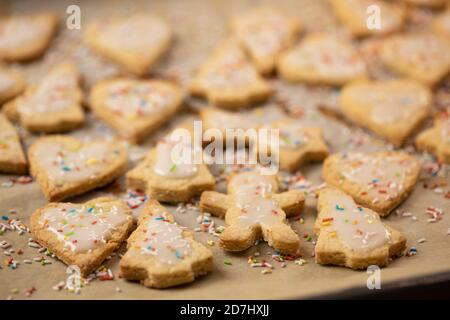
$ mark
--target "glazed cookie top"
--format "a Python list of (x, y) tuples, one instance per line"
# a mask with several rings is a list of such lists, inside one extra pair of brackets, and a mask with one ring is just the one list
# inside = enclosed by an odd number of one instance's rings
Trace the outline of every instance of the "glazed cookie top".
[(49, 206), (43, 210), (39, 219), (40, 225), (45, 229), (53, 233), (57, 236), (58, 240), (63, 242), (66, 248), (76, 253), (83, 253), (90, 252), (96, 248), (107, 243), (110, 240), (113, 233), (117, 228), (131, 219), (130, 215), (125, 213), (120, 207), (111, 202), (94, 204), (94, 203), (81, 205), (68, 203), (61, 203), (54, 206)]
[(115, 142), (97, 141), (84, 143), (74, 139), (50, 139), (47, 141), (40, 141), (34, 145), (32, 157), (38, 162), (40, 168), (45, 169), (47, 174), (50, 179), (58, 183), (71, 182), (80, 182), (95, 176), (104, 172), (104, 168), (114, 163), (123, 153), (123, 148)]
[(395, 70), (397, 62), (402, 62), (397, 66), (403, 69), (398, 71), (416, 78), (433, 84), (446, 74), (450, 68), (450, 44), (445, 40), (432, 33), (422, 33), (420, 34), (412, 34), (396, 35), (384, 40), (381, 45), (380, 52), (380, 56), (382, 61)]
[(126, 50), (131, 50), (136, 53), (142, 52), (144, 55), (148, 49), (154, 46), (158, 46), (160, 42), (169, 37), (170, 37), (170, 29), (164, 21), (156, 17), (143, 14), (138, 14), (126, 19), (109, 22), (107, 22), (101, 27), (99, 35), (99, 41), (106, 43), (112, 43)]
[(205, 72), (200, 80), (203, 87), (211, 89), (220, 89), (227, 90), (241, 86), (245, 86), (250, 85), (257, 81), (260, 81), (260, 77), (253, 66), (247, 59), (243, 51), (239, 47), (235, 40), (228, 40), (216, 51), (213, 58), (206, 63), (205, 68)]
[(20, 142), (19, 137), (13, 126), (9, 122), (1, 113), (0, 115), (0, 153), (3, 155), (9, 155), (6, 157), (16, 157), (17, 154), (22, 154), (22, 151)]
[(398, 121), (406, 121), (412, 116), (419, 113), (428, 108), (431, 102), (431, 97), (428, 89), (413, 81), (405, 80), (394, 80), (383, 82), (366, 82), (354, 83), (345, 88), (341, 96), (343, 101), (351, 102), (363, 108), (364, 106), (369, 107), (367, 116), (374, 122), (381, 125), (394, 123)]
[(327, 78), (345, 78), (352, 79), (365, 75), (366, 71), (366, 67), (363, 59), (347, 40), (339, 39), (335, 36), (319, 34), (309, 36), (305, 39), (294, 49), (284, 56), (284, 62), (292, 67), (320, 75)]
[(51, 71), (40, 83), (25, 94), (24, 98), (18, 106), (18, 110), (22, 115), (31, 116), (41, 113), (44, 114), (55, 112), (63, 112), (72, 107), (78, 104), (81, 94), (78, 87), (79, 75), (74, 65), (70, 64), (61, 64)]
[(1, 20), (0, 21), (0, 59), (2, 50), (11, 51), (17, 49), (19, 51), (21, 47), (26, 46), (30, 43), (47, 36), (53, 32), (54, 24), (56, 19), (52, 14), (44, 13), (32, 16), (15, 16)]
[(339, 154), (335, 169), (341, 174), (342, 180), (347, 180), (357, 183), (363, 187), (360, 195), (364, 195), (369, 194), (375, 201), (386, 200), (396, 197), (404, 190), (407, 180), (407, 176), (415, 172), (419, 169), (420, 165), (415, 158), (403, 153), (381, 153), (369, 154), (354, 152)]
[(183, 228), (176, 223), (171, 215), (167, 213), (165, 209), (158, 207), (152, 207), (152, 211), (148, 213), (142, 222), (146, 227), (142, 229), (144, 234), (140, 236), (140, 240), (133, 243), (126, 254), (141, 254), (155, 256), (155, 262), (164, 266), (173, 266), (178, 264), (191, 254), (193, 249), (190, 242), (183, 235)]
[(331, 238), (339, 238), (346, 247), (355, 252), (367, 252), (383, 246), (391, 241), (391, 235), (389, 231), (381, 221), (377, 213), (369, 209), (357, 205), (351, 197), (340, 191), (326, 190), (324, 195), (321, 194), (319, 219), (320, 227), (320, 233), (327, 232)]
[(173, 88), (169, 85), (158, 82), (131, 80), (118, 80), (109, 84), (107, 88), (107, 94), (105, 102), (105, 106), (110, 109), (113, 113), (119, 117), (124, 117), (128, 119), (136, 119), (143, 116), (147, 117), (156, 114), (173, 103)]
[(275, 54), (285, 47), (287, 40), (291, 37), (292, 28), (286, 16), (275, 10), (272, 10), (268, 8), (260, 8), (259, 10), (255, 10), (239, 16), (232, 21), (232, 25), (237, 35), (254, 55), (258, 56), (271, 55)]
[(273, 179), (254, 172), (249, 172), (247, 173), (239, 174), (232, 178), (230, 182), (229, 188), (233, 197), (236, 206), (240, 211), (241, 214), (237, 217), (237, 224), (250, 227), (254, 225), (260, 224), (261, 226), (269, 228), (275, 224), (279, 223), (280, 219), (284, 220), (285, 216), (281, 211), (279, 205), (273, 200), (271, 196), (276, 190)]
[(191, 141), (187, 142), (180, 139), (173, 135), (169, 135), (158, 142), (156, 149), (156, 159), (153, 170), (157, 174), (164, 177), (173, 179), (182, 178), (190, 178), (194, 176), (198, 173), (198, 167), (194, 162), (194, 153), (198, 150), (194, 150), (194, 146), (192, 145)]

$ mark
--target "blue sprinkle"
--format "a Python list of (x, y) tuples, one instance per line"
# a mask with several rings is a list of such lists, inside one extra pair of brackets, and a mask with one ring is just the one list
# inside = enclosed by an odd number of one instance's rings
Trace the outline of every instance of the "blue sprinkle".
[(182, 257), (178, 250), (177, 251), (176, 249), (175, 254), (178, 259), (182, 259)]
[(63, 169), (61, 170), (68, 172), (66, 171), (71, 171), (71, 169), (69, 167), (65, 166), (61, 168)]
[(9, 217), (4, 215), (3, 217), (2, 215), (2, 219), (6, 221), (10, 220), (9, 219)]

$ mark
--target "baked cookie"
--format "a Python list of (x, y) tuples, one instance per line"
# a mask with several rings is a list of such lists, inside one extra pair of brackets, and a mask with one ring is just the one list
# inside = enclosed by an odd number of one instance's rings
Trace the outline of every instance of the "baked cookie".
[(303, 193), (298, 190), (292, 190), (278, 194), (278, 181), (275, 175), (262, 175), (256, 172), (248, 171), (233, 175), (230, 179), (228, 186), (228, 195), (212, 191), (205, 191), (202, 195), (200, 201), (201, 210), (224, 218), (228, 226), (220, 235), (220, 244), (226, 251), (243, 251), (254, 245), (256, 240), (262, 238), (277, 251), (286, 254), (298, 255), (299, 245), (299, 237), (286, 221), (286, 217), (297, 214), (303, 209), (305, 199)]
[[(261, 127), (264, 129), (279, 129), (279, 147), (273, 150), (273, 144), (268, 143), (267, 146), (271, 152), (279, 152), (279, 163), (280, 169), (292, 172), (296, 171), (304, 164), (324, 160), (328, 154), (328, 148), (323, 137), (322, 129), (318, 127), (307, 127), (303, 126), (297, 121), (290, 118), (286, 118)], [(261, 137), (259, 143), (266, 143)]]
[(233, 38), (228, 38), (221, 43), (215, 50), (211, 57), (200, 67), (190, 86), (190, 90), (193, 95), (205, 97), (212, 104), (221, 107), (235, 110), (246, 107), (266, 99), (271, 95), (272, 90), (268, 82), (261, 77), (255, 68), (246, 57), (237, 40)]
[(405, 4), (409, 5), (422, 7), (426, 8), (437, 9), (444, 7), (447, 4), (447, 0), (402, 0)]
[(333, 154), (325, 160), (322, 173), (324, 181), (330, 185), (340, 189), (351, 196), (358, 204), (371, 209), (383, 216), (387, 216), (390, 212), (404, 201), (412, 192), (419, 178), (421, 168), (421, 164), (415, 157), (402, 152), (388, 151), (368, 153), (353, 152)]
[[(329, 0), (330, 3), (336, 15), (352, 34), (357, 37), (363, 37), (373, 35), (384, 35), (395, 32), (400, 30), (405, 22), (406, 14), (405, 8), (400, 3), (376, 0)], [(369, 28), (368, 24), (371, 11), (367, 10), (374, 6), (378, 6), (380, 13), (381, 24), (380, 28)]]
[(240, 14), (231, 19), (231, 31), (237, 38), (251, 58), (257, 70), (263, 74), (268, 74), (274, 71), (276, 59), (280, 53), (291, 46), (294, 42), (297, 35), (301, 30), (301, 25), (299, 21), (284, 14), (272, 7), (264, 6)]
[(0, 65), (0, 108), (3, 103), (13, 98), (19, 94), (24, 90), (25, 86), (25, 82), (23, 78), (16, 72), (7, 69)]
[(90, 104), (93, 112), (101, 119), (107, 123), (117, 131), (119, 136), (135, 143), (141, 142), (157, 129), (170, 120), (173, 115), (178, 112), (182, 104), (182, 93), (179, 87), (169, 82), (160, 80), (138, 80), (123, 78), (105, 80), (100, 82), (93, 86), (90, 98)]
[(380, 45), (380, 61), (394, 72), (421, 82), (427, 85), (434, 86), (440, 82), (450, 71), (450, 42), (432, 33), (412, 33), (408, 34), (395, 35), (383, 40)]
[(82, 93), (79, 83), (80, 78), (76, 67), (70, 63), (62, 63), (51, 70), (42, 80), (39, 84), (28, 87), (24, 94), (17, 97), (4, 105), (5, 114), (12, 120), (19, 121), (22, 126), (30, 132), (39, 133), (57, 133), (69, 131), (84, 125), (85, 117), (82, 105)]
[(4, 173), (19, 174), (25, 174), (27, 171), (27, 163), (21, 144), (19, 136), (16, 131), (14, 127), (7, 119), (3, 114), (0, 114), (0, 172)]
[(306, 37), (294, 48), (282, 54), (277, 64), (277, 69), (281, 77), (289, 81), (299, 81), (311, 84), (328, 85), (339, 86), (351, 81), (368, 77), (364, 60), (351, 43), (332, 35), (320, 34), (314, 34)]
[(133, 227), (131, 211), (123, 201), (110, 198), (103, 197), (94, 199), (82, 204), (66, 203), (50, 203), (34, 212), (30, 219), (30, 229), (36, 241), (54, 253), (62, 261), (69, 266), (74, 265), (80, 269), (82, 276), (86, 276), (97, 269), (108, 256), (115, 251), (128, 236)]
[(155, 148), (151, 149), (146, 158), (133, 169), (126, 174), (127, 186), (132, 189), (136, 189), (144, 191), (149, 195), (149, 198), (160, 201), (173, 203), (189, 201), (192, 197), (200, 195), (204, 190), (213, 190), (215, 185), (215, 181), (206, 164), (201, 161), (196, 161), (196, 154), (201, 152), (201, 145), (197, 146), (192, 140), (187, 141), (179, 137), (187, 133), (191, 138), (190, 131), (184, 127), (180, 127), (165, 137), (159, 140)]
[(55, 14), (47, 12), (26, 16), (10, 16), (0, 20), (0, 60), (9, 61), (24, 61), (33, 59), (42, 55), (49, 45), (57, 29), (58, 20)]
[(77, 139), (67, 136), (56, 135), (39, 138), (33, 143), (28, 151), (28, 156), (30, 164), (30, 172), (40, 186), (46, 198), (50, 201), (59, 201), (73, 196), (82, 194), (89, 191), (106, 185), (114, 180), (122, 174), (126, 167), (127, 161), (127, 152), (124, 146), (116, 141), (99, 141), (83, 142)]
[[(245, 131), (249, 129), (258, 129), (262, 123), (257, 120), (251, 113), (245, 113), (245, 114), (227, 111), (214, 108), (206, 108), (201, 110), (199, 114), (202, 122), (204, 133), (209, 130), (219, 131), (224, 138), (227, 137), (226, 132), (227, 129), (236, 130), (240, 129)], [(246, 140), (244, 142), (247, 146), (251, 141), (249, 136), (245, 135), (244, 139)], [(204, 135), (205, 140), (209, 141), (207, 133)], [(238, 140), (233, 137), (233, 141)]]
[(148, 14), (140, 13), (125, 18), (108, 21), (103, 21), (94, 23), (89, 26), (85, 34), (85, 39), (89, 46), (102, 55), (118, 63), (129, 73), (139, 76), (146, 74), (155, 63), (168, 49), (170, 45), (172, 36), (172, 32), (168, 24), (158, 17)]
[(198, 277), (213, 270), (213, 256), (211, 251), (203, 245), (194, 240), (192, 232), (176, 223), (172, 214), (155, 200), (150, 200), (143, 209), (139, 217), (138, 227), (132, 234), (128, 240), (128, 250), (120, 262), (120, 276), (128, 280), (138, 281), (145, 286), (151, 288), (165, 288), (192, 282)]
[(383, 266), (388, 265), (389, 258), (399, 254), (406, 248), (406, 238), (398, 231), (384, 224), (376, 212), (356, 204), (350, 196), (339, 190), (332, 188), (327, 188), (320, 191), (318, 202), (318, 215), (314, 227), (314, 231), (318, 237), (315, 249), (315, 261), (320, 264), (344, 266), (353, 269), (364, 269), (372, 265)]
[(346, 85), (341, 92), (340, 101), (340, 108), (345, 117), (359, 126), (367, 128), (390, 142), (396, 146), (401, 146), (404, 142), (422, 122), (428, 115), (430, 111), (432, 101), (430, 90), (425, 86), (413, 80), (403, 79), (380, 81), (359, 81)]
[(418, 149), (424, 151), (434, 154), (440, 163), (450, 164), (450, 108), (447, 108), (447, 110), (439, 114), (436, 118), (433, 127), (424, 131), (417, 136), (415, 143)]
[(431, 26), (432, 30), (445, 39), (449, 39), (450, 37), (450, 6), (444, 13), (440, 14), (434, 18), (431, 24)]

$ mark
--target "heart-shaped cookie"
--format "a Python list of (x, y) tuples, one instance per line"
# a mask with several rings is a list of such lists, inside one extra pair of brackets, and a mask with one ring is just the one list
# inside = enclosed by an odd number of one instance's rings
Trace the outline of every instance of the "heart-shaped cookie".
[(0, 60), (11, 61), (23, 61), (33, 59), (43, 54), (43, 53), (49, 45), (56, 31), (58, 19), (53, 13), (41, 13), (28, 16), (12, 16), (0, 20)]
[(133, 221), (131, 211), (123, 201), (110, 198), (97, 198), (82, 204), (66, 203), (50, 203), (34, 212), (30, 219), (30, 228), (37, 242), (56, 254), (56, 256), (69, 266), (76, 265), (80, 270), (82, 275), (86, 276), (100, 266), (103, 261), (115, 250), (116, 250), (127, 237), (133, 227)]
[(151, 67), (162, 54), (168, 49), (171, 39), (171, 31), (167, 23), (155, 16), (141, 13), (121, 19), (109, 21), (104, 21), (92, 24), (88, 28), (85, 37), (86, 42), (95, 50), (104, 56), (122, 65), (125, 70), (136, 75), (142, 75), (148, 72)]
[(344, 87), (341, 93), (340, 100), (340, 106), (342, 111), (347, 118), (359, 126), (367, 128), (390, 142), (396, 146), (400, 146), (414, 131), (429, 114), (431, 106), (431, 91), (425, 86), (412, 80), (404, 79), (375, 82), (365, 81), (359, 81), (351, 83)]
[(22, 126), (31, 132), (44, 133), (57, 133), (69, 131), (79, 127), (84, 124), (85, 118), (83, 109), (81, 105), (82, 97), (82, 92), (79, 85), (79, 74), (75, 66), (70, 63), (63, 63), (53, 68), (37, 85), (28, 87), (24, 94), (9, 102), (5, 106), (5, 112), (8, 117), (13, 120), (19, 121)]
[(127, 153), (125, 147), (115, 141), (101, 141), (83, 142), (77, 139), (66, 136), (49, 136), (40, 138), (33, 143), (28, 152), (31, 173), (41, 187), (46, 197), (49, 201), (59, 201), (66, 198), (84, 193), (91, 190), (105, 185), (114, 180), (122, 174), (126, 167), (127, 161)]
[(282, 55), (278, 62), (278, 69), (282, 77), (291, 81), (301, 81), (313, 84), (336, 85), (343, 85), (350, 81), (365, 78), (367, 73), (365, 63), (362, 57), (352, 45), (350, 42), (340, 39), (335, 36), (322, 34), (309, 35), (296, 47)]
[(20, 174), (26, 173), (27, 169), (27, 162), (21, 146), (20, 139), (14, 127), (7, 119), (3, 114), (0, 114), (0, 172)]
[(91, 97), (91, 108), (96, 115), (115, 129), (120, 136), (133, 142), (140, 142), (165, 123), (178, 111), (182, 103), (182, 96), (181, 89), (177, 86), (167, 81), (155, 80), (137, 80), (121, 78), (122, 79), (105, 80), (95, 85), (92, 90)]
[(0, 67), (0, 108), (1, 104), (13, 98), (22, 92), (25, 86), (25, 82), (23, 78), (17, 73), (9, 70), (1, 66)]
[(393, 71), (399, 74), (416, 80), (428, 85), (433, 86), (440, 82), (450, 71), (450, 43), (448, 39), (442, 38), (432, 33), (406, 34), (395, 35), (386, 39), (382, 40), (380, 51), (380, 59), (385, 65)]
[[(376, 0), (330, 0), (329, 2), (336, 15), (352, 34), (357, 37), (363, 37), (373, 35), (385, 35), (399, 30), (405, 21), (406, 15), (405, 7), (397, 2), (392, 2)], [(378, 26), (376, 22), (381, 20)]]
[(190, 90), (193, 95), (204, 97), (212, 104), (221, 107), (229, 109), (238, 109), (250, 106), (251, 104), (265, 100), (273, 92), (267, 81), (260, 76), (256, 69), (248, 59), (235, 38), (228, 38), (221, 43), (207, 60), (200, 68), (190, 85)]
[(419, 161), (414, 157), (402, 152), (386, 152), (366, 153), (353, 152), (349, 153), (335, 154), (325, 160), (322, 173), (325, 181), (330, 185), (337, 187), (353, 197), (356, 202), (379, 213), (382, 216), (386, 216), (396, 207), (406, 199), (412, 191), (419, 177), (421, 165)]

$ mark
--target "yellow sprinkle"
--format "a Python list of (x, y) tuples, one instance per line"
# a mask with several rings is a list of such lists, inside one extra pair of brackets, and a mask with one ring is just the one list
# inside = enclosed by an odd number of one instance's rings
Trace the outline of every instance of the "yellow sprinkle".
[(137, 114), (127, 114), (126, 117), (128, 120), (133, 120), (137, 118)]
[(323, 221), (321, 225), (324, 226), (330, 226), (331, 225), (331, 221), (325, 221), (324, 223)]
[(358, 224), (358, 222), (359, 221), (355, 220), (353, 222), (354, 225)]
[(74, 152), (78, 151), (81, 147), (81, 143), (77, 142), (72, 142), (74, 143), (69, 143), (67, 146), (68, 150)]
[(337, 235), (335, 231), (331, 232), (330, 233), (329, 235), (331, 235), (329, 236), (335, 238)]
[(305, 223), (303, 218), (302, 217), (299, 221), (300, 224), (304, 224)]
[(207, 243), (209, 246), (214, 246), (214, 241), (212, 240), (208, 240)]
[(98, 163), (99, 161), (95, 158), (90, 158), (86, 160), (86, 164), (89, 165), (94, 165)]

